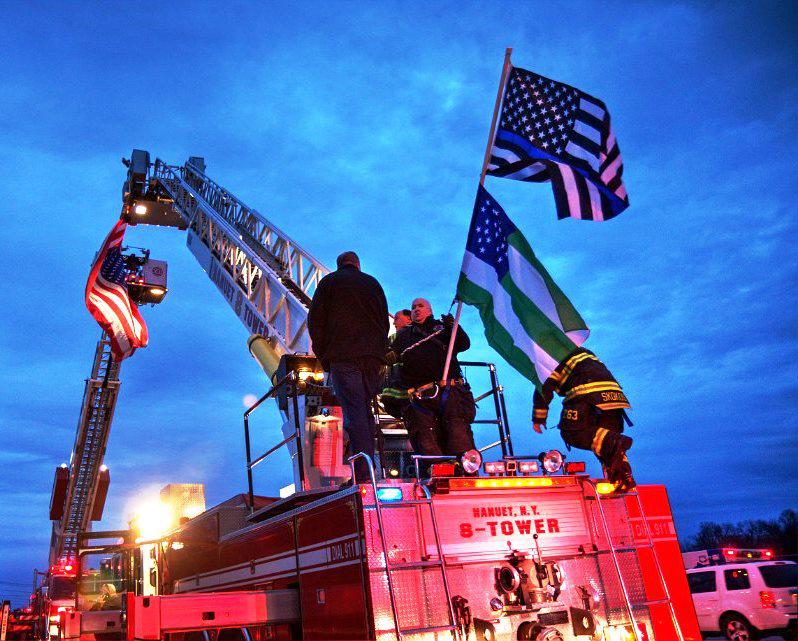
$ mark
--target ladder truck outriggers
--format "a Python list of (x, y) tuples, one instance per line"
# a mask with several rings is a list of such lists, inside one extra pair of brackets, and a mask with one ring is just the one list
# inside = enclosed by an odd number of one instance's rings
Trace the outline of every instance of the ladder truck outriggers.
[[(168, 533), (145, 539), (133, 530), (87, 533), (78, 536), (78, 609), (62, 614), (65, 638), (82, 640), (263, 641), (268, 639), (516, 641), (577, 641), (684, 641), (700, 639), (665, 488), (652, 484), (624, 494), (586, 474), (584, 463), (567, 461), (556, 450), (529, 457), (515, 456), (496, 368), (489, 363), (462, 363), (474, 386), (481, 375), (489, 388), (476, 400), (492, 412), (475, 422), (498, 430), (498, 438), (481, 451), (501, 450), (498, 460), (484, 462), (479, 475), (461, 475), (458, 460), (427, 460), (410, 453), (402, 423), (375, 410), (376, 460), (365, 457), (371, 482), (347, 485), (354, 459), (344, 460), (341, 412), (308, 340), (307, 309), (316, 285), (329, 270), (262, 216), (205, 175), (204, 159), (193, 157), (182, 167), (150, 162), (147, 152), (135, 150), (128, 166), (147, 167), (147, 177), (125, 195), (123, 214), (131, 224), (171, 225), (188, 231), (188, 247), (250, 333), (249, 349), (270, 378), (271, 388), (243, 415), (248, 490), (191, 518), (176, 521)], [(289, 451), (295, 477), (294, 490), (278, 498), (256, 494), (253, 473), (276, 452)], [(253, 439), (265, 434), (253, 416), (268, 399), (276, 399), (283, 427), (278, 442), (261, 453), (253, 451)]]

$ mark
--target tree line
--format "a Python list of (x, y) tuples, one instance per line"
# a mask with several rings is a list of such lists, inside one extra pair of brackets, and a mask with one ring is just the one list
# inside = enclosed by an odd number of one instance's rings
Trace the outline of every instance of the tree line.
[(701, 522), (697, 534), (687, 538), (682, 544), (682, 550), (687, 551), (729, 547), (740, 548), (763, 548), (773, 550), (775, 558), (796, 558), (798, 554), (798, 512), (786, 508), (776, 519), (766, 520), (762, 519), (741, 521), (733, 524), (729, 523)]

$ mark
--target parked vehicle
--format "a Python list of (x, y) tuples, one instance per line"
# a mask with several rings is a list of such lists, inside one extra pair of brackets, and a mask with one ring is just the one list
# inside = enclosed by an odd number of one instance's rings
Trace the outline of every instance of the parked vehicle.
[(695, 607), (700, 629), (703, 635), (724, 634), (726, 638), (735, 641), (747, 641), (771, 634), (779, 634), (788, 639), (795, 639), (798, 619), (798, 565), (791, 561), (761, 561), (745, 563), (735, 563), (692, 568), (687, 570), (687, 576)]

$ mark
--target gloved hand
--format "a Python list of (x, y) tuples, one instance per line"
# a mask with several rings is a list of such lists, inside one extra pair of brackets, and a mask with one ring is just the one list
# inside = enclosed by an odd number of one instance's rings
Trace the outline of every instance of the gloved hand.
[(545, 425), (540, 423), (537, 423), (533, 422), (533, 428), (536, 433), (541, 434), (543, 433), (543, 429), (545, 429)]
[(451, 330), (454, 326), (454, 318), (452, 314), (447, 314), (442, 316), (442, 321), (444, 326), (447, 330)]

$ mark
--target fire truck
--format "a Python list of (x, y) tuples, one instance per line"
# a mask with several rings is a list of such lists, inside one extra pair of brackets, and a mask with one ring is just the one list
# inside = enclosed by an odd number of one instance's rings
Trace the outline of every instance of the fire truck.
[[(491, 363), (461, 362), (474, 390), (483, 382), (487, 390), (475, 396), (481, 411), (474, 425), (497, 430), (496, 439), (462, 459), (413, 455), (402, 423), (373, 407), (378, 454), (373, 460), (360, 453), (346, 460), (340, 407), (312, 350), (307, 333), (307, 310), (316, 285), (329, 270), (265, 218), (206, 176), (204, 159), (194, 156), (181, 167), (150, 160), (147, 151), (133, 151), (123, 192), (123, 216), (132, 224), (162, 225), (188, 230), (187, 245), (251, 335), (248, 348), (270, 379), (270, 389), (243, 414), (248, 490), (155, 536), (132, 530), (78, 533), (76, 549), (78, 576), (75, 610), (61, 612), (60, 625), (64, 639), (99, 640), (243, 641), (281, 639), (510, 641), (514, 640), (697, 641), (700, 637), (664, 486), (640, 486), (633, 492), (619, 494), (611, 484), (587, 476), (584, 463), (568, 460), (556, 449), (531, 456), (515, 455), (497, 370)], [(294, 487), (275, 498), (256, 493), (254, 472), (280, 452), (287, 452), (294, 472)], [(274, 399), (281, 415), (277, 442), (260, 453), (254, 450), (254, 435), (264, 435), (254, 413)], [(370, 471), (369, 482), (351, 483), (354, 463), (360, 456)]]
[(76, 569), (72, 562), (67, 561), (53, 565), (47, 572), (34, 571), (34, 587), (31, 597), (30, 612), (25, 617), (34, 621), (33, 629), (35, 637), (39, 639), (58, 639), (60, 635), (60, 620), (61, 613), (74, 609), (76, 582)]

